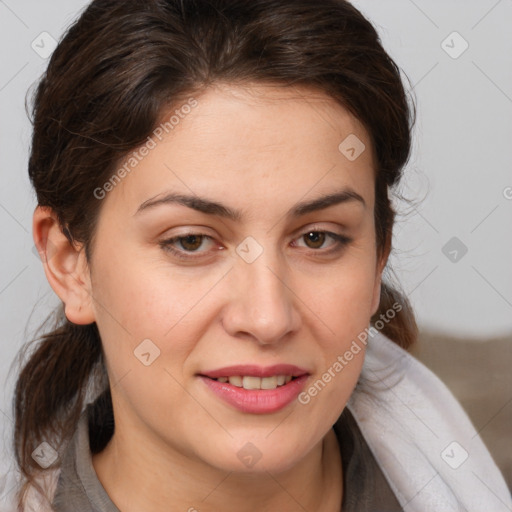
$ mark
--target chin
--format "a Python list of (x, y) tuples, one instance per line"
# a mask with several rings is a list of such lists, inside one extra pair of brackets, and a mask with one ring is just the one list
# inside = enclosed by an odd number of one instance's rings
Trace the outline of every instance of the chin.
[(217, 443), (208, 450), (199, 450), (199, 454), (204, 461), (213, 467), (228, 472), (255, 474), (268, 472), (275, 473), (285, 472), (292, 467), (308, 453), (308, 447), (303, 445), (304, 439), (294, 439), (289, 436), (268, 435), (268, 431), (260, 436), (238, 436), (238, 440), (230, 439), (228, 446)]

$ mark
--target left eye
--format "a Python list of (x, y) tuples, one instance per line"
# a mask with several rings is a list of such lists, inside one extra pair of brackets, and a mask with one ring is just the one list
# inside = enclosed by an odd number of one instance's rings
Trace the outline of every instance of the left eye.
[[(205, 234), (197, 233), (191, 233), (175, 237), (163, 241), (159, 243), (164, 249), (170, 251), (180, 257), (183, 253), (196, 252), (200, 252), (196, 250), (202, 245), (203, 240), (207, 239), (212, 240), (212, 237)], [(176, 243), (180, 244), (182, 249), (177, 249), (173, 247)], [(188, 256), (181, 256), (185, 258)]]
[(336, 243), (330, 245), (336, 245), (341, 246), (347, 244), (350, 240), (349, 238), (339, 234), (326, 231), (318, 231), (312, 230), (305, 233), (298, 239), (303, 239), (307, 244), (310, 243), (313, 245), (308, 245), (309, 248), (315, 249), (319, 249), (323, 245), (327, 238), (333, 239)]
[[(202, 253), (206, 252), (197, 250), (202, 246), (204, 240), (212, 241), (214, 239), (210, 236), (202, 233), (188, 233), (186, 234), (161, 241), (159, 245), (165, 250), (170, 252), (180, 258), (189, 259), (200, 256), (192, 256), (192, 253)], [(349, 243), (351, 239), (343, 235), (327, 231), (309, 230), (301, 235), (297, 240), (303, 239), (306, 243), (308, 248), (315, 250), (321, 249), (328, 238), (335, 241), (330, 246), (335, 246), (333, 250), (339, 250)], [(181, 248), (175, 248), (176, 244), (180, 244)]]

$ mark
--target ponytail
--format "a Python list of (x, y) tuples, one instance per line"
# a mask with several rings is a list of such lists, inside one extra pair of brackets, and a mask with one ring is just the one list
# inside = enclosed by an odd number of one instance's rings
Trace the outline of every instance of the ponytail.
[(35, 479), (42, 468), (31, 455), (41, 443), (46, 442), (59, 454), (59, 458), (49, 469), (59, 466), (64, 447), (63, 443), (73, 435), (81, 414), (91, 376), (98, 366), (102, 375), (107, 375), (104, 367), (99, 333), (95, 323), (87, 325), (76, 325), (67, 321), (62, 305), (57, 313), (57, 328), (41, 337), (38, 344), (20, 373), (16, 383), (13, 403), (14, 415), (14, 454), (22, 475), (24, 482), (18, 493), (19, 505), (31, 485), (44, 495), (45, 494)]
[(403, 348), (407, 349), (418, 339), (418, 328), (412, 307), (405, 295), (383, 280), (381, 285), (380, 302), (377, 312), (371, 318), (371, 323), (386, 336)]

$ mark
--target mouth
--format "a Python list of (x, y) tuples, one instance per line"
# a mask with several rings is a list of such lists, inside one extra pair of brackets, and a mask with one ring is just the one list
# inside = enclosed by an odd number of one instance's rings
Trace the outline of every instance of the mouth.
[(276, 365), (269, 367), (260, 367), (252, 365), (237, 365), (197, 374), (213, 394), (222, 401), (245, 413), (264, 414), (275, 412), (289, 405), (297, 396), (301, 392), (310, 373), (303, 369), (293, 365)]
[[(228, 383), (236, 387), (248, 390), (267, 390), (276, 389), (287, 384), (298, 377), (294, 377), (290, 375), (276, 375), (268, 377), (261, 377), (246, 375), (243, 376), (239, 375), (233, 375), (235, 376), (212, 378), (211, 379), (221, 383)], [(211, 377), (205, 376), (207, 378)]]

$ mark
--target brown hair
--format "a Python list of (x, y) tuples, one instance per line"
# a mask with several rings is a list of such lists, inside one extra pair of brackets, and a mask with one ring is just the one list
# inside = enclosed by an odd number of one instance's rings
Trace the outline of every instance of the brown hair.
[[(93, 192), (110, 178), (120, 160), (143, 143), (156, 127), (162, 114), (192, 95), (198, 95), (213, 83), (245, 84), (264, 82), (285, 87), (311, 86), (335, 99), (361, 121), (369, 133), (376, 158), (375, 205), (376, 246), (379, 256), (390, 245), (395, 214), (388, 195), (388, 188), (397, 185), (410, 154), (411, 132), (414, 121), (414, 102), (410, 106), (396, 65), (385, 51), (373, 26), (355, 7), (342, 0), (93, 0), (59, 42), (35, 91), (31, 116), (33, 133), (28, 172), (40, 206), (52, 207), (68, 240), (83, 244), (88, 261), (91, 255), (95, 227), (101, 204)], [(52, 330), (33, 341), (39, 342), (22, 369), (16, 384), (14, 402), (15, 427), (14, 440), (15, 457), (25, 482), (18, 494), (19, 508), (29, 483), (39, 490), (35, 477), (41, 470), (30, 454), (45, 439), (62, 455), (63, 443), (72, 436), (89, 392), (96, 396), (93, 422), (111, 426), (101, 438), (90, 439), (93, 454), (102, 450), (113, 431), (113, 410), (99, 333), (95, 323), (86, 326), (69, 323), (60, 307)], [(407, 299), (388, 283), (383, 283), (380, 306), (372, 321), (398, 303), (396, 316), (381, 331), (405, 349), (418, 337), (414, 315)]]

